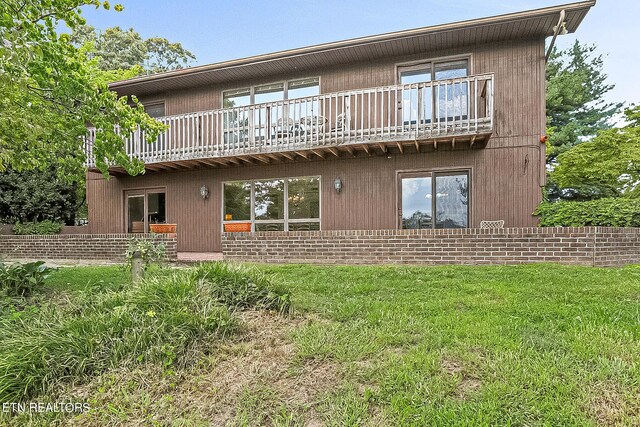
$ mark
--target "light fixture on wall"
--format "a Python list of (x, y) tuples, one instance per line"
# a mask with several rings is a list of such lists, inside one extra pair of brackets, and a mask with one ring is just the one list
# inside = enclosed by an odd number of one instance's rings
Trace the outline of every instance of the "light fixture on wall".
[(200, 189), (200, 195), (203, 199), (207, 199), (209, 195), (209, 189), (204, 185), (202, 185)]
[(340, 178), (339, 177), (334, 179), (334, 188), (337, 193), (340, 193), (343, 187), (343, 184)]

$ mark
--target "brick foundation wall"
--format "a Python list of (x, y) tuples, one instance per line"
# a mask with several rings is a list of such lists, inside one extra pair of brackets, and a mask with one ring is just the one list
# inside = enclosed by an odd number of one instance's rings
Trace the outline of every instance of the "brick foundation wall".
[(590, 227), (551, 227), (547, 228), (510, 228), (499, 230), (461, 229), (426, 230), (378, 230), (234, 233), (223, 233), (222, 240), (223, 256), (225, 260), (256, 262), (340, 264), (518, 264), (546, 262), (596, 266), (620, 266), (640, 262), (640, 228)]
[(69, 234), (67, 235), (30, 236), (0, 235), (0, 257), (7, 260), (16, 259), (58, 260), (90, 260), (123, 261), (125, 252), (132, 237), (151, 239), (165, 244), (167, 261), (177, 261), (177, 239), (175, 235), (140, 235), (118, 234)]

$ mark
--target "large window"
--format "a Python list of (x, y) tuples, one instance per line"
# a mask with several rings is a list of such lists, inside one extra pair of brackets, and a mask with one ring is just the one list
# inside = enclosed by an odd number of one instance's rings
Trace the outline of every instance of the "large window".
[(468, 84), (464, 82), (450, 83), (445, 82), (419, 88), (417, 83), (440, 81), (467, 76), (469, 71), (468, 59), (448, 61), (434, 61), (398, 67), (399, 80), (401, 85), (417, 85), (402, 91), (402, 115), (404, 126), (410, 126), (418, 123), (430, 123), (434, 121), (454, 120), (456, 117), (465, 118), (468, 113), (469, 102), (468, 97)]
[(441, 228), (466, 228), (469, 224), (469, 174), (465, 171), (460, 172), (410, 173), (401, 174), (400, 179), (401, 211), (401, 228), (406, 229)]
[(293, 178), (227, 182), (223, 183), (223, 222), (225, 231), (269, 231), (320, 230), (320, 177), (297, 177)]

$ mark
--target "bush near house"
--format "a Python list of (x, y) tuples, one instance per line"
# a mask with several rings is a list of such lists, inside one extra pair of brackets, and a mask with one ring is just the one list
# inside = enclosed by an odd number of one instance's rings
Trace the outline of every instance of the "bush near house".
[(601, 226), (624, 227), (640, 227), (640, 200), (625, 198), (604, 198), (590, 201), (573, 201), (543, 202), (533, 214), (540, 216), (540, 226), (546, 227), (565, 226)]
[(62, 231), (63, 224), (55, 221), (46, 220), (39, 222), (32, 222), (16, 223), (13, 230), (16, 235), (51, 235), (58, 234)]

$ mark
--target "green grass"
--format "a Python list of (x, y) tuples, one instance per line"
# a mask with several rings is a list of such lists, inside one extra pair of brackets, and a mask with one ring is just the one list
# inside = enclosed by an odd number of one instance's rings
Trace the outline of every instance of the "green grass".
[[(223, 282), (208, 296), (220, 305), (243, 308), (248, 293), (261, 295), (262, 304), (289, 304), (289, 296), (297, 314), (307, 320), (292, 324), (288, 337), (295, 354), (285, 369), (293, 384), (299, 379), (310, 387), (317, 381), (319, 393), (310, 401), (293, 401), (287, 390), (270, 381), (243, 387), (233, 409), (232, 425), (303, 425), (311, 419), (334, 426), (381, 425), (448, 425), (577, 426), (613, 425), (640, 426), (640, 267), (605, 269), (551, 265), (520, 266), (354, 267), (283, 265), (261, 265), (255, 279)], [(56, 271), (48, 281), (47, 292), (67, 293), (72, 300), (85, 296), (102, 300), (131, 286), (118, 267), (89, 267)], [(180, 381), (176, 380), (173, 391), (164, 390), (159, 395), (139, 381), (133, 383), (139, 395), (115, 388), (119, 400), (111, 407), (97, 407), (96, 412), (117, 412), (122, 419), (136, 415), (136, 408), (144, 407), (150, 414), (166, 411), (180, 399)], [(206, 373), (216, 366), (217, 355), (212, 354), (193, 375), (177, 368), (178, 376), (197, 390), (219, 387)], [(183, 418), (180, 425), (206, 425), (205, 414), (189, 411), (189, 404), (182, 402), (175, 409)], [(302, 374), (311, 367), (324, 367), (333, 374), (310, 381)], [(153, 292), (142, 299), (162, 305), (163, 293)], [(209, 266), (192, 277), (202, 278), (222, 267)], [(109, 425), (107, 415), (88, 425)], [(203, 385), (194, 380), (196, 375), (207, 379)], [(261, 285), (262, 280), (276, 285), (269, 288)], [(260, 352), (270, 352), (267, 344)], [(244, 366), (236, 367), (244, 375)], [(211, 406), (205, 400), (199, 406)]]
[(336, 425), (361, 425), (373, 412), (382, 411), (391, 423), (398, 425), (578, 425), (606, 424), (640, 425), (640, 268), (602, 269), (543, 265), (514, 267), (343, 267), (265, 266), (264, 271), (278, 276), (289, 289), (296, 307), (328, 319), (299, 329), (293, 336), (300, 359), (338, 361), (346, 372), (345, 384), (360, 384), (374, 390), (356, 395), (349, 388), (328, 398), (329, 420), (337, 419)]

